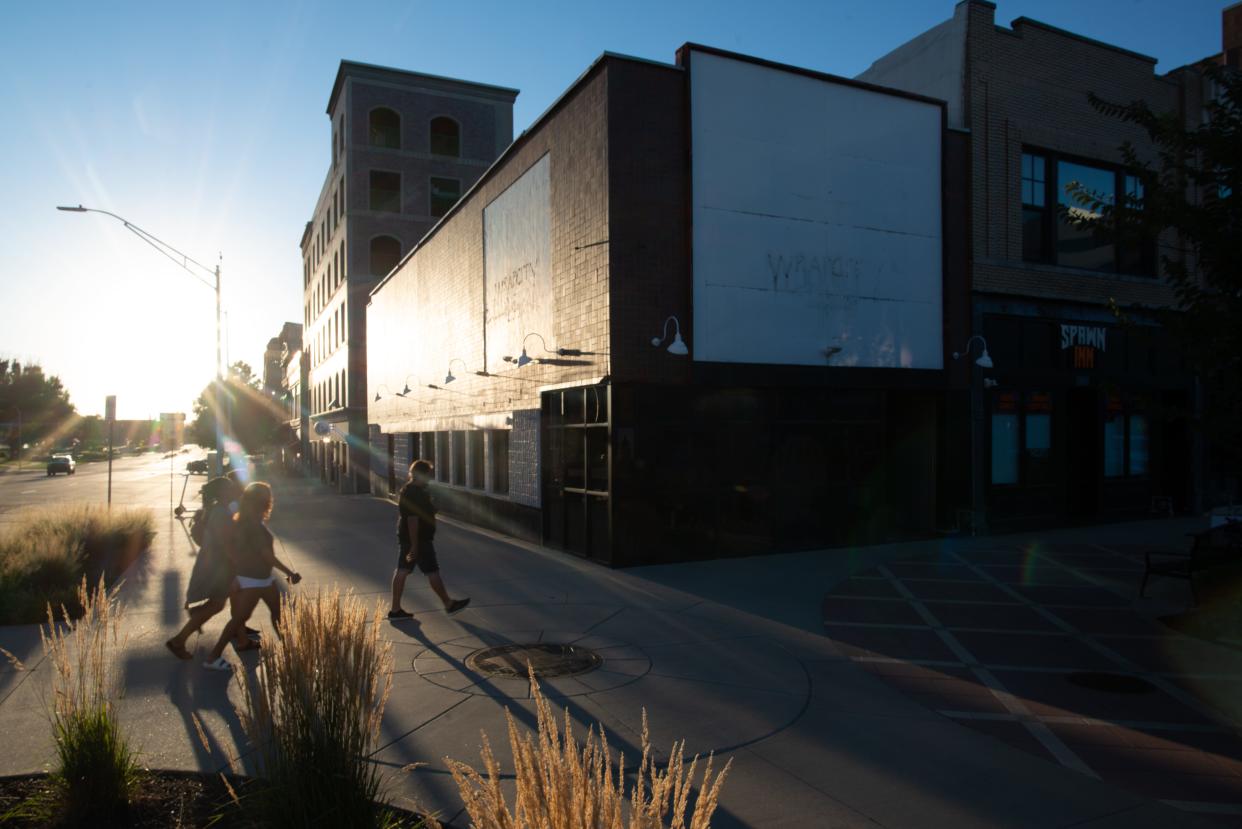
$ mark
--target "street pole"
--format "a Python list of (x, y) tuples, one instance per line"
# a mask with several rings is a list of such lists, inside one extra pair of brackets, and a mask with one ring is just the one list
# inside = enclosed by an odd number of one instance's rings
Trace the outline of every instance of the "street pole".
[(111, 505), (112, 483), (113, 448), (114, 427), (116, 411), (115, 407), (116, 399), (115, 395), (108, 395), (105, 401), (105, 415), (108, 425), (108, 467), (107, 490), (107, 504), (109, 511)]
[[(79, 206), (56, 206), (59, 211), (78, 213), (100, 213), (120, 221), (126, 229), (133, 233), (201, 282), (214, 289), (216, 304), (216, 350), (217, 390), (221, 396), (220, 409), (216, 415), (217, 439), (217, 459), (223, 450), (223, 437), (227, 423), (221, 423), (222, 418), (227, 421), (228, 396), (224, 387), (225, 372), (223, 363), (222, 330), (221, 272), (219, 261), (213, 270), (124, 218), (110, 211)], [(194, 270), (191, 266), (204, 273), (214, 276), (214, 281), (210, 282)]]
[(17, 424), (18, 440), (17, 445), (18, 467), (18, 472), (22, 471), (23, 455), (22, 428), (22, 414), (19, 407), (14, 407), (17, 412)]
[(108, 426), (108, 468), (107, 491), (107, 503), (109, 510), (111, 505), (112, 485), (113, 446), (113, 429), (114, 421), (109, 419)]

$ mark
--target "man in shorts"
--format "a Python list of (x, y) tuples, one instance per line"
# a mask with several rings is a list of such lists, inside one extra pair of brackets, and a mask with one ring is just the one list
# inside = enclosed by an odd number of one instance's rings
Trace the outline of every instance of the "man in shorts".
[(434, 469), (428, 460), (416, 460), (409, 466), (409, 478), (399, 494), (398, 555), (392, 582), (392, 606), (387, 618), (391, 620), (409, 619), (412, 615), (400, 606), (407, 576), (412, 572), (415, 565), (425, 574), (432, 589), (440, 599), (447, 613), (451, 615), (465, 609), (470, 602), (469, 598), (454, 599), (449, 596), (441, 577), (433, 540), (436, 528), (436, 508), (427, 489)]

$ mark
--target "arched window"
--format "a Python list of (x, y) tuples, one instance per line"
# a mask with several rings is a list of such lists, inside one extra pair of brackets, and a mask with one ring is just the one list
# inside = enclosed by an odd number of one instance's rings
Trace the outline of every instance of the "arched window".
[(452, 119), (447, 117), (438, 117), (433, 119), (430, 124), (430, 150), (432, 154), (456, 157), (460, 157), (461, 153), (460, 144), (460, 125)]
[(376, 277), (382, 277), (386, 275), (398, 264), (401, 254), (401, 244), (398, 239), (388, 236), (378, 236), (371, 240), (370, 247), (370, 254), (371, 274)]
[(400, 149), (400, 117), (395, 111), (385, 108), (376, 108), (369, 113), (369, 142), (371, 146)]

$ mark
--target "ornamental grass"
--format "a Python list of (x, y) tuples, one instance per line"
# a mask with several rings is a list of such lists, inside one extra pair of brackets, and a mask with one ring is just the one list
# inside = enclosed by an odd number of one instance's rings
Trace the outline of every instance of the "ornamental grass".
[(50, 711), (55, 743), (57, 764), (50, 776), (50, 792), (35, 805), (64, 826), (100, 825), (115, 821), (124, 816), (141, 773), (136, 758), (120, 728), (115, 704), (124, 691), (119, 655), (126, 641), (121, 633), (124, 611), (106, 591), (102, 580), (90, 591), (84, 577), (77, 587), (76, 601), (81, 610), (80, 618), (59, 625), (51, 604), (47, 608), (47, 627), (40, 630), (44, 649), (52, 666), (52, 703)]
[(84, 578), (93, 584), (102, 577), (109, 585), (148, 547), (155, 536), (154, 519), (147, 509), (115, 508), (84, 504), (24, 510), (0, 532), (0, 624), (36, 623), (42, 619), (48, 606), (64, 613), (65, 618), (74, 618), (83, 613), (78, 586)]
[(384, 793), (378, 767), (367, 759), (375, 747), (392, 682), (392, 646), (381, 637), (381, 606), (366, 607), (353, 593), (335, 590), (310, 597), (285, 598), (276, 641), (265, 640), (254, 679), (239, 672), (245, 702), (239, 712), (248, 739), (257, 748), (260, 782), (241, 804), (263, 825), (275, 827), (387, 827), (400, 824), (398, 818), (381, 803)]
[(668, 765), (661, 771), (652, 756), (646, 715), (643, 711), (642, 758), (627, 807), (623, 755), (614, 770), (605, 731), (591, 727), (582, 747), (574, 740), (568, 708), (565, 712), (563, 728), (558, 728), (556, 715), (540, 690), (532, 670), (530, 678), (537, 711), (537, 734), (523, 733), (510, 712), (506, 711), (509, 741), (515, 764), (516, 790), (512, 804), (507, 803), (501, 787), (502, 775), (486, 734), (482, 734), (481, 760), (486, 776), (465, 763), (445, 758), (475, 829), (662, 829), (709, 829), (711, 817), (717, 807), (720, 791), (732, 761), (713, 776), (713, 756), (707, 758), (692, 810), (690, 804), (699, 757), (695, 756), (687, 767), (684, 757), (685, 740), (673, 745)]

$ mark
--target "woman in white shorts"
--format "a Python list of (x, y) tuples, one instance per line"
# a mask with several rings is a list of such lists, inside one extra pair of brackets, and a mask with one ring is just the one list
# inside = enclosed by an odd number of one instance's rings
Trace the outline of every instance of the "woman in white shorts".
[(272, 608), (273, 624), (279, 625), (279, 591), (274, 582), (273, 569), (278, 569), (286, 574), (291, 584), (296, 584), (301, 577), (277, 559), (274, 552), (274, 538), (265, 524), (272, 511), (273, 499), (271, 488), (266, 483), (256, 482), (247, 486), (242, 494), (236, 520), (237, 524), (235, 542), (232, 548), (232, 562), (236, 576), (238, 588), (232, 604), (232, 616), (204, 664), (206, 668), (223, 671), (231, 668), (229, 662), (222, 657), (228, 642), (242, 630), (258, 603), (263, 599)]

